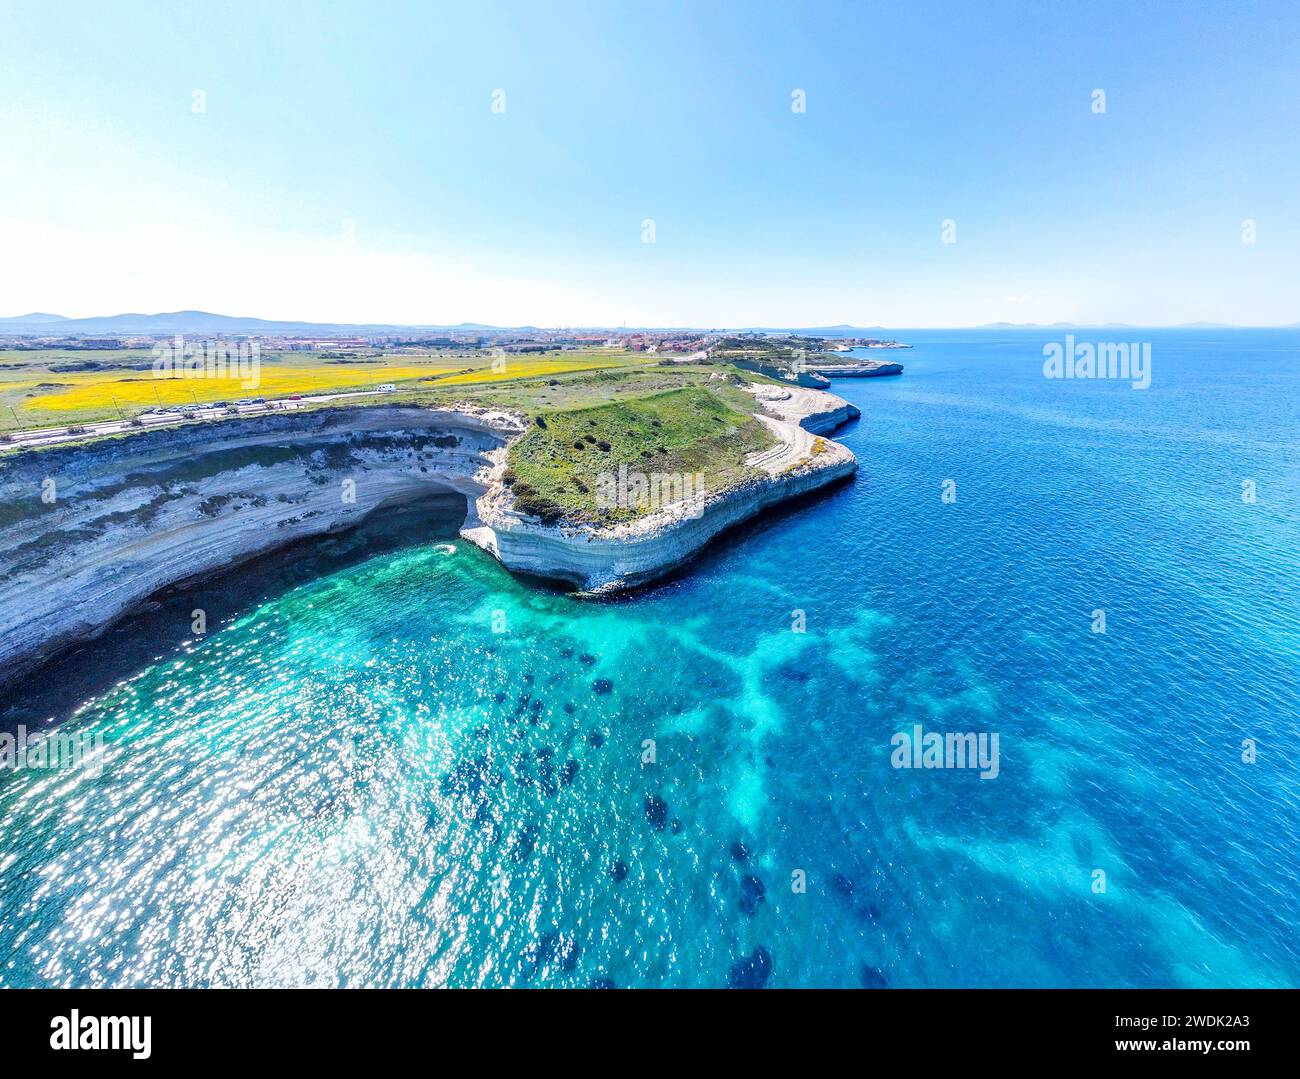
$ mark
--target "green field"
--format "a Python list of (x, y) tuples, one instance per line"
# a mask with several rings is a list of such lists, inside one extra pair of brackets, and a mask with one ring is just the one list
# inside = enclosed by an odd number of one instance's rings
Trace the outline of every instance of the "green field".
[(609, 483), (621, 467), (644, 476), (701, 477), (704, 491), (719, 491), (743, 479), (747, 473), (744, 456), (773, 444), (773, 435), (752, 415), (753, 399), (729, 384), (711, 386), (689, 385), (593, 406), (535, 412), (531, 430), (511, 446), (506, 477), (518, 508), (549, 522), (616, 524), (658, 508), (651, 503), (601, 506), (597, 498), (601, 483)]

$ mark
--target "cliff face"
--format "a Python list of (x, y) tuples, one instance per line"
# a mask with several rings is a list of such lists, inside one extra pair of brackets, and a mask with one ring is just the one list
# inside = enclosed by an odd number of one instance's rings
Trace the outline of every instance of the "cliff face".
[(490, 451), (502, 446), (523, 424), (504, 414), (385, 407), (325, 411), (196, 425), (63, 449), (23, 452), (4, 458), (0, 476), (0, 683), (8, 682), (67, 645), (102, 631), (154, 592), (170, 584), (218, 571), (294, 540), (350, 526), (382, 504), (440, 491), (457, 491), (472, 499), (484, 491), (478, 479)]
[(379, 506), (442, 491), (465, 495), (468, 514), (461, 534), (496, 556), (508, 569), (564, 582), (589, 594), (618, 590), (656, 579), (689, 559), (719, 532), (783, 500), (817, 489), (857, 468), (847, 448), (819, 436), (858, 413), (847, 401), (815, 390), (755, 385), (761, 418), (779, 438), (776, 447), (751, 456), (752, 479), (723, 491), (702, 493), (615, 528), (546, 526), (515, 511), (502, 479), (509, 442), (527, 428), (522, 416), (471, 408), (361, 407), (208, 422), (65, 448), (23, 451), (0, 458), (0, 685), (10, 682), (69, 645), (100, 633), (163, 587), (217, 572), (300, 538), (349, 527)]

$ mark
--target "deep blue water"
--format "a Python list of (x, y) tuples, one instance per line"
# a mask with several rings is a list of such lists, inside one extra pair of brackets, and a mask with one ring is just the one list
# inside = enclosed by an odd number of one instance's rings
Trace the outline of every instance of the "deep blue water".
[[(864, 417), (840, 436), (861, 461), (855, 480), (734, 532), (670, 582), (616, 602), (586, 603), (521, 583), (462, 541), (451, 554), (433, 546), (455, 527), (449, 515), (430, 516), (416, 543), (361, 535), (231, 579), (210, 602), (231, 616), (205, 638), (169, 652), (163, 623), (188, 616), (189, 598), (107, 641), (130, 677), (93, 695), (70, 722), (106, 732), (112, 750), (103, 775), (20, 773), (0, 776), (0, 984), (709, 986), (764, 979), (772, 986), (1173, 986), (1300, 985), (1300, 334), (1294, 331), (1075, 331), (1077, 338), (1152, 342), (1152, 386), (1045, 380), (1041, 347), (1063, 331), (898, 332), (913, 343), (902, 378), (837, 381)], [(891, 768), (891, 735), (913, 729), (999, 734), (1000, 774)], [(45, 676), (19, 707), (64, 717), (107, 653), (91, 650)]]

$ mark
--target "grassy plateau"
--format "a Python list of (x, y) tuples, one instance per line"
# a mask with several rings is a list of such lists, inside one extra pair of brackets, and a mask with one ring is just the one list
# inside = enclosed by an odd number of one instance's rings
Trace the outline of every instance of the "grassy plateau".
[(745, 456), (771, 444), (774, 436), (751, 414), (732, 388), (693, 385), (600, 405), (535, 413), (531, 430), (511, 446), (506, 476), (518, 508), (548, 521), (617, 523), (648, 513), (655, 505), (629, 498), (630, 505), (601, 505), (597, 497), (600, 478), (616, 476), (620, 466), (644, 476), (698, 477), (705, 491), (718, 491), (746, 477)]

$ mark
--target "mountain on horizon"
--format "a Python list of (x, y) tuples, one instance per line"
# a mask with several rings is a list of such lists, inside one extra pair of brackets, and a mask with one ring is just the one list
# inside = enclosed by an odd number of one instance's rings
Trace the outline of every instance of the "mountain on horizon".
[(152, 314), (132, 313), (82, 318), (66, 318), (55, 315), (32, 314), (0, 319), (0, 330), (27, 335), (152, 335), (182, 333), (279, 334), (349, 334), (447, 330), (466, 332), (492, 331), (500, 328), (476, 323), (461, 323), (454, 326), (328, 323), (270, 320), (251, 317), (231, 316), (196, 310)]
[(64, 316), (47, 313), (34, 312), (27, 314), (5, 318), (0, 318), (0, 325), (31, 324), (46, 324), (67, 321)]

